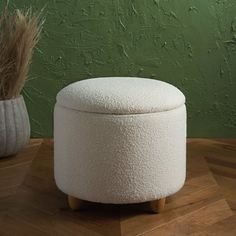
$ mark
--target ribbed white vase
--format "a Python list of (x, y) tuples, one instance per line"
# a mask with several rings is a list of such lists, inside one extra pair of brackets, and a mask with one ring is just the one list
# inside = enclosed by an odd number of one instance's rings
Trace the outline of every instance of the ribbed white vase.
[(0, 100), (0, 157), (9, 156), (15, 154), (29, 141), (30, 135), (30, 126), (28, 114), (24, 100), (23, 95), (13, 99), (5, 100)]

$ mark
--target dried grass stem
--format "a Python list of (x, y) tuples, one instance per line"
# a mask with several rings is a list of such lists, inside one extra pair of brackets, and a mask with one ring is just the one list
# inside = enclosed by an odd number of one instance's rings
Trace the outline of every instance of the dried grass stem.
[(6, 6), (2, 13), (0, 17), (0, 100), (10, 99), (19, 96), (22, 89), (25, 83), (31, 61), (33, 50), (39, 39), (40, 34), (42, 30), (43, 20), (40, 14), (36, 15), (32, 13), (31, 9), (24, 12), (17, 10), (12, 14), (8, 11), (7, 3)]

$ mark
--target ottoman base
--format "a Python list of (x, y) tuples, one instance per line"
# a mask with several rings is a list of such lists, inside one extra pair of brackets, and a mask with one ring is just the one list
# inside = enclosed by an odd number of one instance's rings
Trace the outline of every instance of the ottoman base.
[(154, 113), (124, 115), (102, 114), (83, 112), (68, 109), (57, 105), (55, 108), (55, 123), (54, 127), (55, 147), (54, 158), (55, 172), (55, 180), (59, 189), (66, 194), (86, 201), (111, 204), (123, 204), (147, 202), (166, 197), (174, 194), (182, 187), (185, 181), (186, 167), (186, 138), (185, 134), (186, 128), (185, 124), (186, 116), (185, 105), (172, 110)]
[[(159, 213), (164, 209), (165, 203), (166, 198), (162, 198), (160, 199), (151, 201), (150, 204), (151, 210), (155, 213)], [(69, 207), (73, 210), (79, 210), (83, 207), (84, 203), (84, 201), (79, 199), (72, 196), (69, 196), (68, 194), (68, 201)]]

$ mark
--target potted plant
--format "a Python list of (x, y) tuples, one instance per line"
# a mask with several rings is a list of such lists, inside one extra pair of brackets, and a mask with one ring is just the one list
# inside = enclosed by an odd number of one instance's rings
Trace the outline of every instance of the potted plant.
[(30, 9), (24, 12), (17, 10), (12, 13), (9, 12), (8, 8), (8, 4), (7, 4), (0, 17), (0, 157), (8, 156), (16, 153), (29, 141), (30, 135), (30, 126), (29, 119), (24, 99), (21, 93), (26, 80), (34, 48), (38, 41), (42, 29), (43, 21), (39, 14), (35, 16)]

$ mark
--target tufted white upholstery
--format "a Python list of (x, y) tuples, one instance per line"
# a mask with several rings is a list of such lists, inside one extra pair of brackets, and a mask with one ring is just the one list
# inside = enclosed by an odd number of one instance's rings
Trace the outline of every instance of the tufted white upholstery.
[(183, 94), (175, 87), (164, 82), (147, 79), (135, 78), (119, 78), (111, 77), (86, 80), (72, 84), (65, 88), (58, 94), (54, 114), (55, 162), (55, 177), (57, 185), (61, 190), (69, 195), (85, 200), (106, 203), (131, 203), (149, 201), (165, 197), (178, 191), (184, 185), (186, 170), (186, 111), (184, 103), (185, 99)]

